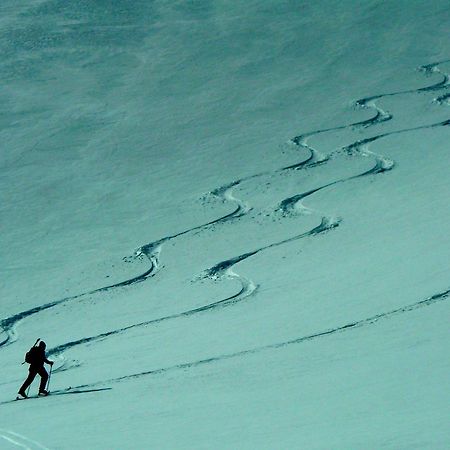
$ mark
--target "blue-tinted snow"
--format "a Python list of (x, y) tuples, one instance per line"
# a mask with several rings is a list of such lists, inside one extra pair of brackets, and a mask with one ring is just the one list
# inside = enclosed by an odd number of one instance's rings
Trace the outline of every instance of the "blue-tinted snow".
[(56, 364), (50, 388), (74, 393), (25, 402), (1, 404), (0, 448), (61, 449), (443, 449), (448, 447), (448, 337), (450, 185), (448, 174), (450, 48), (448, 44), (448, 2), (264, 1), (183, 1), (5, 0), (0, 7), (0, 218), (1, 222), (0, 311), (2, 369), (0, 403), (12, 399), (27, 371), (21, 358), (38, 336), (46, 340)]

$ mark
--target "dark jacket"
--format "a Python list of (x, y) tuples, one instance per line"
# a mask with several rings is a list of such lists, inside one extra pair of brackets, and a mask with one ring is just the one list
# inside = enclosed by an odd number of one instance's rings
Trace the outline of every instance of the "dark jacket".
[(32, 356), (31, 360), (30, 367), (41, 367), (45, 364), (43, 363), (51, 364), (51, 360), (50, 362), (46, 357), (45, 349), (39, 346), (37, 347), (33, 347), (32, 352)]

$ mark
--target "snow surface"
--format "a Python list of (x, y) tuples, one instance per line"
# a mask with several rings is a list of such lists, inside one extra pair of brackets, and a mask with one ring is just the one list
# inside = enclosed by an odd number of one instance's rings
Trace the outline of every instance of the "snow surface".
[[(450, 10), (447, 0), (343, 1), (113, 0), (3, 0), (0, 6), (0, 74), (1, 310), (0, 449), (448, 449), (450, 445), (448, 373), (450, 182), (449, 172)], [(21, 358), (38, 336), (45, 340), (55, 364), (50, 387), (58, 396), (11, 403), (27, 372)]]

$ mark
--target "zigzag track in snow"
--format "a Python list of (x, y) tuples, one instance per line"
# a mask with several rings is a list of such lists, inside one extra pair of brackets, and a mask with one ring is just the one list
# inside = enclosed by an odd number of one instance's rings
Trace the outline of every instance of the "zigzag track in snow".
[[(390, 96), (441, 90), (449, 86), (449, 77), (439, 69), (439, 65), (446, 61), (421, 66), (420, 70), (428, 74), (438, 73), (442, 76), (442, 80), (428, 87), (382, 94), (361, 99), (355, 102), (356, 107), (375, 109), (375, 115), (371, 118), (358, 122), (331, 128), (317, 130), (297, 136), (290, 141), (310, 151), (310, 157), (298, 163), (283, 167), (274, 171), (269, 171), (249, 176), (225, 185), (210, 192), (211, 195), (221, 198), (225, 201), (237, 203), (235, 210), (212, 221), (188, 229), (142, 246), (136, 251), (136, 256), (144, 255), (151, 261), (151, 268), (142, 274), (127, 280), (73, 296), (63, 298), (22, 312), (1, 320), (0, 325), (6, 335), (5, 339), (0, 343), (0, 347), (14, 342), (17, 338), (16, 325), (25, 318), (64, 303), (87, 296), (138, 283), (144, 281), (155, 274), (159, 267), (159, 254), (162, 244), (168, 241), (195, 231), (206, 229), (216, 224), (224, 223), (241, 217), (248, 213), (251, 209), (249, 205), (233, 196), (232, 192), (233, 188), (245, 181), (272, 173), (309, 168), (327, 162), (330, 157), (325, 157), (318, 151), (307, 144), (307, 139), (315, 135), (327, 132), (360, 127), (366, 128), (392, 119), (392, 115), (385, 112), (374, 103), (378, 99)], [(370, 171), (348, 178), (352, 179), (371, 174), (380, 173), (390, 169), (394, 163), (370, 152), (376, 157), (376, 164)], [(400, 130), (395, 132), (381, 134), (372, 138), (360, 140), (343, 148), (349, 153), (357, 149), (364, 148), (368, 143), (386, 136), (407, 131)], [(280, 207), (287, 209), (305, 196), (324, 188), (346, 180), (339, 180), (306, 193), (283, 200)], [(439, 97), (434, 101), (443, 102), (448, 98), (448, 93)], [(229, 272), (228, 276), (240, 278), (236, 274)], [(242, 290), (236, 296), (243, 294)]]
[[(418, 69), (428, 75), (437, 74), (441, 75), (441, 80), (429, 86), (413, 89), (380, 94), (363, 98), (356, 101), (355, 106), (364, 108), (369, 107), (373, 107), (372, 102), (381, 98), (407, 94), (429, 92), (444, 89), (450, 87), (450, 80), (449, 75), (441, 70), (439, 66), (450, 61), (450, 60), (447, 60), (420, 66)], [(374, 109), (377, 109), (376, 105)]]
[[(205, 229), (215, 224), (221, 223), (241, 217), (251, 211), (249, 205), (233, 196), (232, 189), (245, 181), (273, 173), (309, 168), (328, 162), (333, 155), (325, 156), (308, 144), (308, 138), (323, 133), (347, 129), (366, 128), (391, 120), (394, 116), (379, 107), (375, 101), (385, 97), (439, 90), (449, 87), (449, 77), (440, 71), (437, 63), (421, 67), (425, 73), (440, 73), (443, 79), (428, 87), (381, 94), (361, 99), (355, 102), (356, 107), (374, 110), (375, 114), (370, 118), (362, 121), (336, 127), (317, 130), (297, 136), (290, 141), (309, 151), (310, 155), (306, 160), (272, 171), (264, 172), (237, 180), (214, 190), (210, 194), (229, 202), (234, 202), (238, 205), (234, 211), (213, 221), (197, 226), (146, 245), (140, 249), (143, 253), (151, 251), (163, 243), (196, 230)], [(202, 307), (133, 325), (109, 332), (67, 343), (52, 349), (50, 353), (60, 353), (74, 346), (100, 339), (135, 328), (195, 314), (238, 302), (256, 292), (257, 286), (251, 281), (233, 271), (232, 266), (266, 249), (308, 236), (314, 235), (338, 226), (338, 222), (324, 217), (320, 226), (310, 231), (286, 240), (275, 243), (221, 262), (203, 273), (205, 278), (222, 279), (239, 279), (242, 288), (235, 295)], [(181, 364), (167, 368), (150, 371), (109, 380), (111, 382), (174, 370), (187, 368), (270, 349), (274, 349), (326, 336), (375, 323), (376, 321), (414, 310), (448, 298), (449, 290), (420, 302), (338, 327), (288, 341), (193, 362)], [(358, 140), (337, 150), (334, 154), (345, 153), (352, 155), (371, 155), (376, 160), (373, 168), (360, 174), (326, 184), (320, 187), (284, 200), (280, 203), (279, 208), (285, 213), (290, 212), (297, 202), (314, 193), (342, 182), (370, 175), (382, 173), (394, 168), (394, 162), (368, 150), (368, 144), (388, 136), (423, 129), (449, 125), (450, 121), (444, 121), (438, 123), (384, 133), (365, 139)], [(449, 94), (438, 97), (435, 101), (443, 103)], [(93, 386), (85, 385), (81, 387)]]
[[(349, 177), (331, 182), (314, 189), (289, 197), (280, 202), (280, 203), (276, 210), (281, 212), (284, 216), (292, 214), (298, 203), (305, 198), (317, 192), (329, 187), (355, 179), (370, 175), (382, 173), (392, 169), (394, 164), (393, 162), (380, 159), (381, 160), (377, 160), (373, 168), (360, 174)], [(301, 205), (303, 209), (309, 209), (302, 205)]]
[(251, 209), (248, 204), (235, 197), (232, 192), (233, 188), (240, 184), (240, 180), (227, 184), (227, 185), (210, 192), (210, 194), (216, 197), (221, 198), (225, 201), (237, 204), (236, 208), (232, 211), (218, 218), (208, 222), (182, 231), (171, 235), (166, 236), (156, 241), (143, 245), (138, 250), (136, 254), (145, 253), (157, 247), (159, 247), (164, 243), (179, 237), (193, 232), (207, 229), (214, 225), (237, 219), (248, 213)]
[(83, 293), (76, 295), (67, 297), (47, 303), (43, 305), (26, 310), (1, 320), (0, 323), (0, 327), (6, 335), (5, 339), (0, 342), (0, 347), (11, 344), (17, 340), (17, 333), (15, 328), (17, 324), (26, 318), (59, 305), (88, 296), (135, 284), (142, 282), (155, 275), (159, 268), (158, 257), (158, 250), (156, 247), (150, 252), (145, 253), (151, 263), (151, 267), (143, 273), (135, 277), (113, 284), (109, 285)]
[[(307, 143), (308, 138), (316, 135), (339, 130), (358, 128), (367, 128), (393, 119), (393, 115), (380, 108), (374, 101), (385, 97), (439, 90), (449, 85), (449, 77), (437, 68), (441, 62), (419, 67), (421, 70), (429, 74), (434, 73), (441, 73), (442, 79), (432, 85), (421, 88), (387, 93), (380, 94), (358, 100), (354, 103), (358, 108), (372, 109), (376, 112), (371, 118), (349, 124), (313, 131), (299, 135), (291, 139), (292, 143), (305, 149), (311, 154), (308, 158), (300, 162), (280, 168), (274, 171), (266, 171), (243, 178), (212, 191), (215, 195), (243, 182), (273, 173), (310, 168), (323, 164), (329, 161), (332, 155), (325, 156)], [(375, 160), (374, 167), (367, 171), (350, 177), (332, 182), (320, 187), (283, 200), (276, 209), (282, 211), (283, 215), (288, 215), (300, 200), (318, 191), (346, 181), (370, 175), (380, 174), (391, 170), (396, 162), (368, 150), (368, 143), (391, 135), (403, 133), (410, 131), (447, 125), (449, 121), (381, 134), (371, 138), (356, 141), (340, 150), (344, 150), (349, 154), (372, 155)], [(255, 253), (249, 253), (229, 260), (229, 262), (240, 261)], [(240, 277), (236, 273), (230, 271), (228, 278)]]
[[(305, 166), (312, 166), (326, 162), (328, 158), (307, 144), (308, 139), (314, 136), (326, 133), (349, 129), (367, 128), (393, 119), (393, 115), (385, 111), (378, 106), (375, 101), (386, 97), (390, 97), (408, 94), (413, 94), (441, 90), (450, 87), (450, 80), (448, 75), (439, 69), (439, 65), (450, 61), (448, 60), (422, 66), (417, 69), (429, 75), (437, 73), (442, 77), (441, 80), (429, 86), (413, 89), (378, 94), (356, 100), (353, 105), (358, 108), (374, 110), (374, 115), (368, 119), (348, 124), (340, 125), (333, 127), (319, 129), (301, 134), (291, 139), (291, 143), (304, 148), (311, 153), (311, 158), (306, 161), (279, 169), (279, 171), (301, 168)], [(433, 100), (440, 103), (447, 100), (450, 96), (450, 94), (445, 94)], [(315, 160), (311, 161), (312, 157)]]
[(339, 220), (331, 218), (324, 217), (319, 225), (308, 231), (287, 239), (264, 246), (255, 250), (221, 262), (206, 271), (202, 274), (201, 278), (208, 278), (216, 280), (225, 278), (230, 279), (236, 279), (240, 282), (241, 286), (240, 290), (234, 295), (218, 301), (182, 312), (138, 323), (93, 336), (83, 338), (65, 343), (53, 348), (48, 351), (49, 355), (59, 355), (69, 349), (80, 345), (102, 340), (108, 337), (126, 332), (133, 329), (158, 324), (166, 321), (190, 316), (215, 309), (221, 308), (241, 301), (255, 293), (257, 286), (254, 282), (234, 272), (232, 267), (242, 261), (263, 251), (289, 243), (294, 241), (324, 233), (335, 228), (339, 225)]
[[(417, 69), (428, 75), (437, 74), (441, 75), (441, 80), (429, 86), (413, 89), (383, 93), (358, 99), (352, 103), (356, 108), (369, 109), (373, 110), (375, 114), (370, 118), (360, 121), (344, 125), (320, 129), (298, 135), (290, 140), (295, 144), (303, 147), (311, 151), (311, 147), (307, 145), (308, 138), (325, 133), (349, 129), (367, 128), (393, 119), (393, 115), (385, 111), (374, 102), (383, 98), (411, 94), (421, 93), (440, 90), (450, 87), (450, 80), (448, 74), (440, 70), (439, 66), (450, 61), (450, 60), (442, 61), (421, 66)], [(444, 94), (433, 101), (443, 102), (450, 94)]]
[(321, 331), (289, 340), (232, 353), (215, 356), (200, 360), (178, 364), (168, 367), (150, 370), (82, 385), (74, 387), (77, 389), (81, 389), (138, 378), (146, 376), (162, 374), (169, 372), (197, 367), (212, 363), (241, 357), (265, 351), (274, 350), (310, 341), (335, 335), (339, 333), (346, 332), (360, 328), (374, 325), (380, 321), (385, 320), (445, 301), (450, 297), (450, 288), (423, 300), (398, 308), (382, 313), (377, 314), (364, 319), (348, 323)]
[(295, 236), (275, 243), (269, 244), (258, 249), (221, 262), (204, 272), (203, 278), (208, 278), (217, 279), (228, 275), (228, 271), (236, 264), (265, 250), (272, 248), (307, 237), (318, 235), (337, 227), (340, 224), (338, 219), (323, 217), (321, 222), (319, 225), (308, 231)]
[(226, 201), (237, 204), (235, 209), (229, 213), (206, 223), (193, 227), (142, 246), (135, 252), (135, 258), (144, 255), (152, 262), (150, 269), (142, 274), (118, 283), (106, 286), (87, 292), (53, 301), (40, 306), (29, 309), (4, 319), (0, 320), (0, 327), (6, 335), (6, 338), (0, 342), (0, 347), (6, 345), (13, 343), (17, 340), (16, 325), (25, 318), (67, 302), (79, 299), (83, 297), (138, 283), (144, 281), (150, 277), (155, 275), (159, 267), (159, 255), (162, 244), (176, 238), (190, 233), (196, 231), (208, 229), (209, 227), (239, 218), (248, 213), (251, 209), (248, 204), (235, 197), (232, 192), (234, 187), (240, 184), (240, 179), (227, 185), (214, 190), (210, 194)]
[[(338, 130), (362, 127), (366, 128), (391, 119), (392, 115), (385, 112), (375, 104), (375, 100), (385, 97), (439, 90), (448, 86), (449, 80), (448, 75), (441, 72), (438, 66), (445, 61), (422, 66), (418, 69), (428, 74), (440, 73), (443, 79), (427, 87), (415, 89), (386, 93), (364, 98), (356, 101), (354, 105), (364, 108), (371, 108), (375, 110), (375, 115), (371, 118), (358, 122), (331, 128), (317, 130), (297, 136), (290, 141), (306, 149), (311, 153), (308, 158), (298, 163), (283, 167), (274, 172), (281, 172), (309, 168), (327, 162), (330, 157), (325, 157), (318, 151), (307, 144), (307, 139), (315, 135)], [(157, 260), (162, 244), (178, 237), (244, 216), (250, 211), (249, 205), (233, 196), (232, 192), (233, 188), (246, 181), (272, 173), (268, 171), (252, 175), (235, 181), (211, 191), (211, 195), (221, 198), (225, 201), (237, 203), (236, 208), (231, 212), (212, 221), (206, 223), (163, 238), (140, 247), (136, 255), (144, 254), (152, 261)], [(307, 192), (286, 199), (281, 202), (278, 209), (285, 214), (292, 211), (296, 203), (306, 197), (327, 187), (352, 179), (368, 175), (381, 173), (389, 170), (394, 166), (394, 162), (374, 153), (360, 150), (362, 148), (366, 148), (369, 143), (387, 136), (430, 127), (448, 125), (448, 121), (441, 123), (381, 134), (370, 138), (359, 140), (341, 149), (350, 154), (358, 153), (363, 154), (371, 153), (375, 158), (375, 165), (371, 170), (345, 179), (336, 181)], [(140, 276), (130, 280), (90, 292), (51, 303), (28, 311), (32, 314), (60, 303), (86, 295), (107, 290), (145, 280), (152, 272), (153, 266), (149, 271)], [(9, 325), (15, 321), (11, 318), (0, 322), (0, 326), (9, 330), (13, 328)], [(23, 319), (23, 313), (12, 317)]]
[(337, 154), (343, 152), (352, 155), (356, 154), (367, 155), (372, 154), (375, 158), (375, 165), (370, 169), (362, 173), (328, 183), (317, 188), (293, 196), (285, 199), (281, 202), (277, 208), (284, 216), (292, 213), (297, 203), (309, 196), (317, 192), (329, 187), (348, 181), (371, 175), (379, 174), (389, 171), (395, 166), (395, 162), (385, 157), (373, 153), (368, 150), (368, 144), (383, 138), (394, 135), (406, 133), (419, 130), (428, 129), (450, 125), (450, 118), (449, 120), (438, 122), (437, 123), (384, 133), (368, 138), (359, 140), (341, 148), (333, 153)]
[(211, 194), (237, 204), (236, 208), (231, 212), (225, 215), (204, 224), (199, 225), (142, 246), (136, 251), (134, 256), (137, 257), (144, 255), (151, 261), (151, 267), (146, 271), (139, 275), (115, 284), (109, 285), (76, 295), (67, 297), (47, 303), (43, 305), (26, 310), (1, 320), (0, 327), (6, 335), (5, 339), (0, 342), (0, 347), (11, 344), (17, 340), (17, 333), (15, 328), (18, 323), (26, 318), (59, 305), (88, 296), (135, 284), (142, 282), (155, 275), (160, 268), (159, 261), (159, 255), (162, 244), (183, 235), (199, 230), (204, 230), (214, 225), (227, 222), (241, 217), (247, 213), (250, 209), (246, 203), (233, 196), (232, 191), (233, 187), (239, 184), (239, 181), (217, 189), (211, 192)]
[[(251, 295), (256, 291), (257, 286), (251, 281), (233, 271), (232, 267), (238, 263), (266, 249), (308, 236), (321, 233), (337, 226), (338, 223), (324, 217), (320, 226), (310, 231), (286, 240), (275, 243), (221, 262), (204, 273), (204, 277), (216, 279), (238, 279), (241, 283), (241, 289), (237, 294), (217, 302), (187, 311), (133, 325), (111, 332), (71, 342), (55, 348), (51, 352), (58, 353), (76, 345), (100, 339), (137, 327), (158, 323), (167, 320), (188, 316), (238, 302)], [(298, 163), (280, 168), (276, 172), (313, 167), (329, 161), (330, 156), (323, 156), (319, 151), (308, 145), (307, 139), (315, 135), (327, 132), (355, 128), (367, 128), (391, 120), (393, 115), (386, 112), (376, 105), (375, 101), (383, 97), (438, 90), (448, 87), (448, 75), (442, 74), (442, 80), (428, 87), (378, 95), (358, 100), (355, 105), (362, 108), (372, 109), (376, 112), (373, 117), (359, 122), (332, 128), (318, 130), (300, 135), (290, 140), (295, 144), (308, 150), (310, 154), (309, 158)], [(375, 158), (374, 167), (360, 174), (332, 182), (320, 187), (284, 200), (280, 205), (280, 209), (285, 213), (289, 212), (298, 201), (318, 191), (340, 183), (365, 176), (383, 173), (394, 167), (394, 162), (368, 150), (369, 143), (388, 136), (423, 129), (449, 125), (450, 120), (434, 124), (380, 134), (373, 137), (359, 140), (338, 150), (334, 153), (344, 152), (348, 154), (371, 155)], [(342, 331), (374, 323), (377, 320), (413, 310), (447, 297), (449, 290), (421, 302), (366, 319), (329, 330), (282, 343), (274, 344), (257, 349), (247, 350), (233, 354), (175, 366), (171, 368), (158, 370), (116, 379), (117, 380), (175, 369), (185, 368), (268, 349), (273, 349), (336, 333)], [(235, 201), (238, 205), (234, 211), (216, 220), (168, 237), (149, 245), (151, 249), (155, 244), (159, 245), (168, 240), (208, 226), (242, 216), (250, 211), (248, 204), (238, 200), (232, 195), (232, 188), (245, 181), (272, 173), (268, 171), (247, 177), (225, 185), (211, 192), (211, 194), (229, 201)], [(424, 66), (423, 70), (430, 73), (439, 71), (436, 63), (428, 66)], [(443, 102), (447, 96), (441, 96), (439, 101)]]
[(352, 154), (357, 153), (360, 148), (364, 145), (371, 143), (375, 141), (389, 136), (411, 132), (420, 130), (429, 129), (450, 125), (450, 119), (442, 121), (432, 124), (419, 126), (411, 128), (405, 129), (397, 130), (390, 132), (379, 134), (369, 138), (358, 140), (353, 143), (343, 147), (336, 152), (344, 151), (348, 154)]
[(142, 246), (135, 252), (135, 258), (144, 255), (151, 261), (151, 267), (143, 273), (137, 276), (115, 284), (109, 285), (83, 293), (53, 301), (37, 307), (31, 308), (1, 320), (0, 327), (6, 335), (5, 339), (0, 342), (0, 347), (11, 344), (17, 340), (17, 333), (15, 328), (18, 323), (26, 318), (59, 305), (88, 296), (135, 284), (142, 282), (155, 275), (159, 269), (159, 254), (163, 243), (194, 231), (205, 229), (213, 225), (223, 223), (227, 221), (241, 217), (247, 213), (250, 209), (247, 204), (233, 196), (232, 189), (240, 182), (233, 182), (226, 186), (212, 192), (213, 195), (220, 197), (227, 201), (237, 203), (236, 207), (232, 212), (206, 223), (163, 238), (157, 241)]

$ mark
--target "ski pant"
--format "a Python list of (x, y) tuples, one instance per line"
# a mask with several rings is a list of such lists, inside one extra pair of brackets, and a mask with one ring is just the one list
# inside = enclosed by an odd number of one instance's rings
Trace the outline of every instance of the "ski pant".
[(48, 374), (44, 367), (45, 366), (30, 366), (29, 370), (29, 374), (27, 378), (20, 389), (19, 392), (25, 392), (28, 387), (29, 387), (38, 373), (41, 378), (39, 392), (45, 390), (48, 379)]

